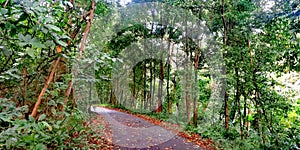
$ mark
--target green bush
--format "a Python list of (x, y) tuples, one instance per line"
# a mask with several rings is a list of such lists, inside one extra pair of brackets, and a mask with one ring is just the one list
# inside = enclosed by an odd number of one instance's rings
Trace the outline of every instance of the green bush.
[(88, 116), (75, 108), (71, 114), (64, 112), (64, 118), (59, 120), (60, 119), (49, 118), (44, 114), (40, 115), (36, 121), (31, 115), (28, 120), (23, 119), (22, 112), (27, 114), (28, 110), (27, 107), (23, 107), (17, 108), (14, 103), (6, 99), (2, 99), (0, 102), (0, 106), (1, 110), (0, 117), (1, 130), (0, 137), (0, 149), (45, 149), (49, 148), (54, 149), (73, 149), (71, 148), (89, 149), (89, 144), (87, 139), (92, 132), (88, 126), (84, 125), (84, 122)]

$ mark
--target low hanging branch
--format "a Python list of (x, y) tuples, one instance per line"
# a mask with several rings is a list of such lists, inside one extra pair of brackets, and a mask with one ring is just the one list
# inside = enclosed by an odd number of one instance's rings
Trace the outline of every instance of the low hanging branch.
[(52, 65), (52, 69), (50, 75), (49, 75), (45, 84), (43, 88), (38, 97), (38, 98), (37, 102), (36, 102), (33, 110), (31, 114), (31, 116), (33, 116), (35, 118), (37, 114), (37, 112), (42, 100), (42, 98), (50, 83), (53, 78), (54, 74), (60, 60), (60, 56), (56, 61), (54, 61)]
[[(82, 55), (84, 48), (86, 39), (90, 29), (92, 22), (95, 9), (96, 2), (94, 0), (92, 3), (92, 7), (90, 11), (88, 20), (82, 39), (80, 46), (78, 58), (79, 61), (82, 57)], [(69, 83), (68, 88), (67, 87), (65, 94), (64, 103), (66, 106), (68, 98), (71, 92), (72, 86), (73, 86), (73, 82), (72, 79)], [(73, 74), (74, 74), (75, 77), (77, 74), (77, 70), (75, 69)]]

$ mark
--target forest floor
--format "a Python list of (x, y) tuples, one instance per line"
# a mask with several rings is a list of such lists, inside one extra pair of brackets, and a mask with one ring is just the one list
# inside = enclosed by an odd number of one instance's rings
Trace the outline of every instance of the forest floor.
[(161, 149), (168, 150), (175, 149), (173, 150), (196, 149), (214, 149), (212, 140), (206, 139), (202, 139), (199, 135), (185, 132), (180, 130), (178, 125), (172, 124), (156, 119), (144, 115), (136, 114), (132, 114), (131, 112), (119, 109), (113, 108), (95, 107), (91, 110), (99, 115), (97, 115), (98, 117), (93, 119), (93, 123), (100, 123), (105, 128), (101, 129), (106, 131), (102, 135), (103, 141), (107, 141), (106, 142), (107, 147), (103, 147), (103, 149), (127, 149), (125, 150), (134, 149)]

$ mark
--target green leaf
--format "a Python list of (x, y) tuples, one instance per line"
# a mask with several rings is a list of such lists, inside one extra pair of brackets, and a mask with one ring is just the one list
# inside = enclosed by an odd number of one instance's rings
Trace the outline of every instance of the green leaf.
[(48, 105), (52, 106), (56, 106), (56, 104), (54, 100), (50, 100), (48, 103)]
[(49, 29), (51, 29), (58, 32), (61, 32), (61, 29), (58, 27), (54, 25), (50, 24), (46, 24), (45, 26)]
[(67, 39), (71, 40), (71, 38), (70, 37), (66, 35), (62, 35), (61, 38), (62, 39)]
[[(4, 15), (9, 11), (7, 10), (9, 9), (1, 8), (1, 14)], [(0, 0), (0, 3), (4, 2), (6, 0)]]
[(39, 48), (45, 48), (45, 45), (40, 42), (41, 41), (35, 38), (34, 38), (30, 40), (30, 44), (34, 47)]
[(6, 116), (2, 114), (0, 114), (0, 119), (4, 121), (5, 122), (11, 122), (11, 119)]
[(38, 121), (44, 120), (46, 117), (46, 116), (47, 115), (43, 114), (39, 116)]
[(12, 138), (7, 139), (6, 143), (5, 141), (6, 148), (11, 149), (12, 149), (13, 146), (16, 145), (17, 141), (16, 138), (10, 137)]
[(45, 144), (40, 143), (36, 145), (35, 149), (40, 150), (44, 150), (48, 148), (44, 145)]
[(42, 123), (44, 127), (46, 127), (51, 131), (52, 130), (52, 126), (47, 123), (46, 121), (42, 121), (41, 123)]
[(55, 43), (51, 40), (47, 40), (44, 44), (47, 46), (52, 47), (50, 46), (55, 46)]
[(27, 14), (22, 12), (18, 14), (20, 17), (18, 21), (20, 22), (26, 20), (27, 18)]
[(34, 117), (30, 115), (29, 117), (29, 121), (32, 122), (36, 121), (35, 120)]
[(24, 42), (20, 42), (19, 45), (20, 46), (22, 47), (27, 45), (29, 43)]
[(34, 139), (34, 135), (25, 135), (25, 137), (24, 135), (22, 140), (25, 142), (31, 143)]
[(26, 52), (30, 57), (35, 58), (35, 53), (34, 49), (27, 47), (26, 50)]
[(19, 32), (18, 37), (21, 41), (27, 42), (25, 43), (29, 43), (32, 38), (31, 36), (27, 34), (25, 37), (24, 35), (20, 33)]
[(100, 2), (98, 2), (96, 6), (95, 13), (95, 14), (99, 15), (104, 14), (107, 12), (107, 7), (104, 3)]
[(249, 115), (247, 115), (247, 120), (249, 121), (253, 121), (254, 120), (253, 116)]
[(11, 70), (6, 71), (6, 74), (11, 75), (9, 76), (13, 77), (17, 79), (21, 79), (22, 77), (17, 74), (17, 70), (13, 69), (9, 69)]
[(1, 50), (2, 48), (2, 52), (6, 57), (10, 57), (8, 56), (12, 55), (12, 51), (5, 46), (1, 47), (0, 48)]
[(60, 40), (55, 41), (60, 45), (64, 47), (68, 46), (68, 44)]

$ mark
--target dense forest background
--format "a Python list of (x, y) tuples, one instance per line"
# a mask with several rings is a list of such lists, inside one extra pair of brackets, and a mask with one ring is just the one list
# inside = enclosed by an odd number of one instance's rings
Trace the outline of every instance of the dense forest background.
[[(203, 138), (211, 138), (217, 147), (228, 149), (300, 149), (300, 143), (300, 25), (300, 2), (295, 0), (171, 0), (153, 1), (149, 0), (117, 1), (102, 0), (94, 1), (72, 0), (68, 1), (58, 0), (0, 0), (0, 28), (0, 149), (26, 149), (103, 148), (104, 143), (90, 143), (92, 137), (98, 137), (97, 128), (89, 123), (91, 117), (89, 109), (91, 105), (116, 107), (155, 117), (181, 126), (183, 130), (199, 134)], [(146, 9), (155, 8), (152, 13)], [(201, 38), (194, 38), (202, 34)]]

